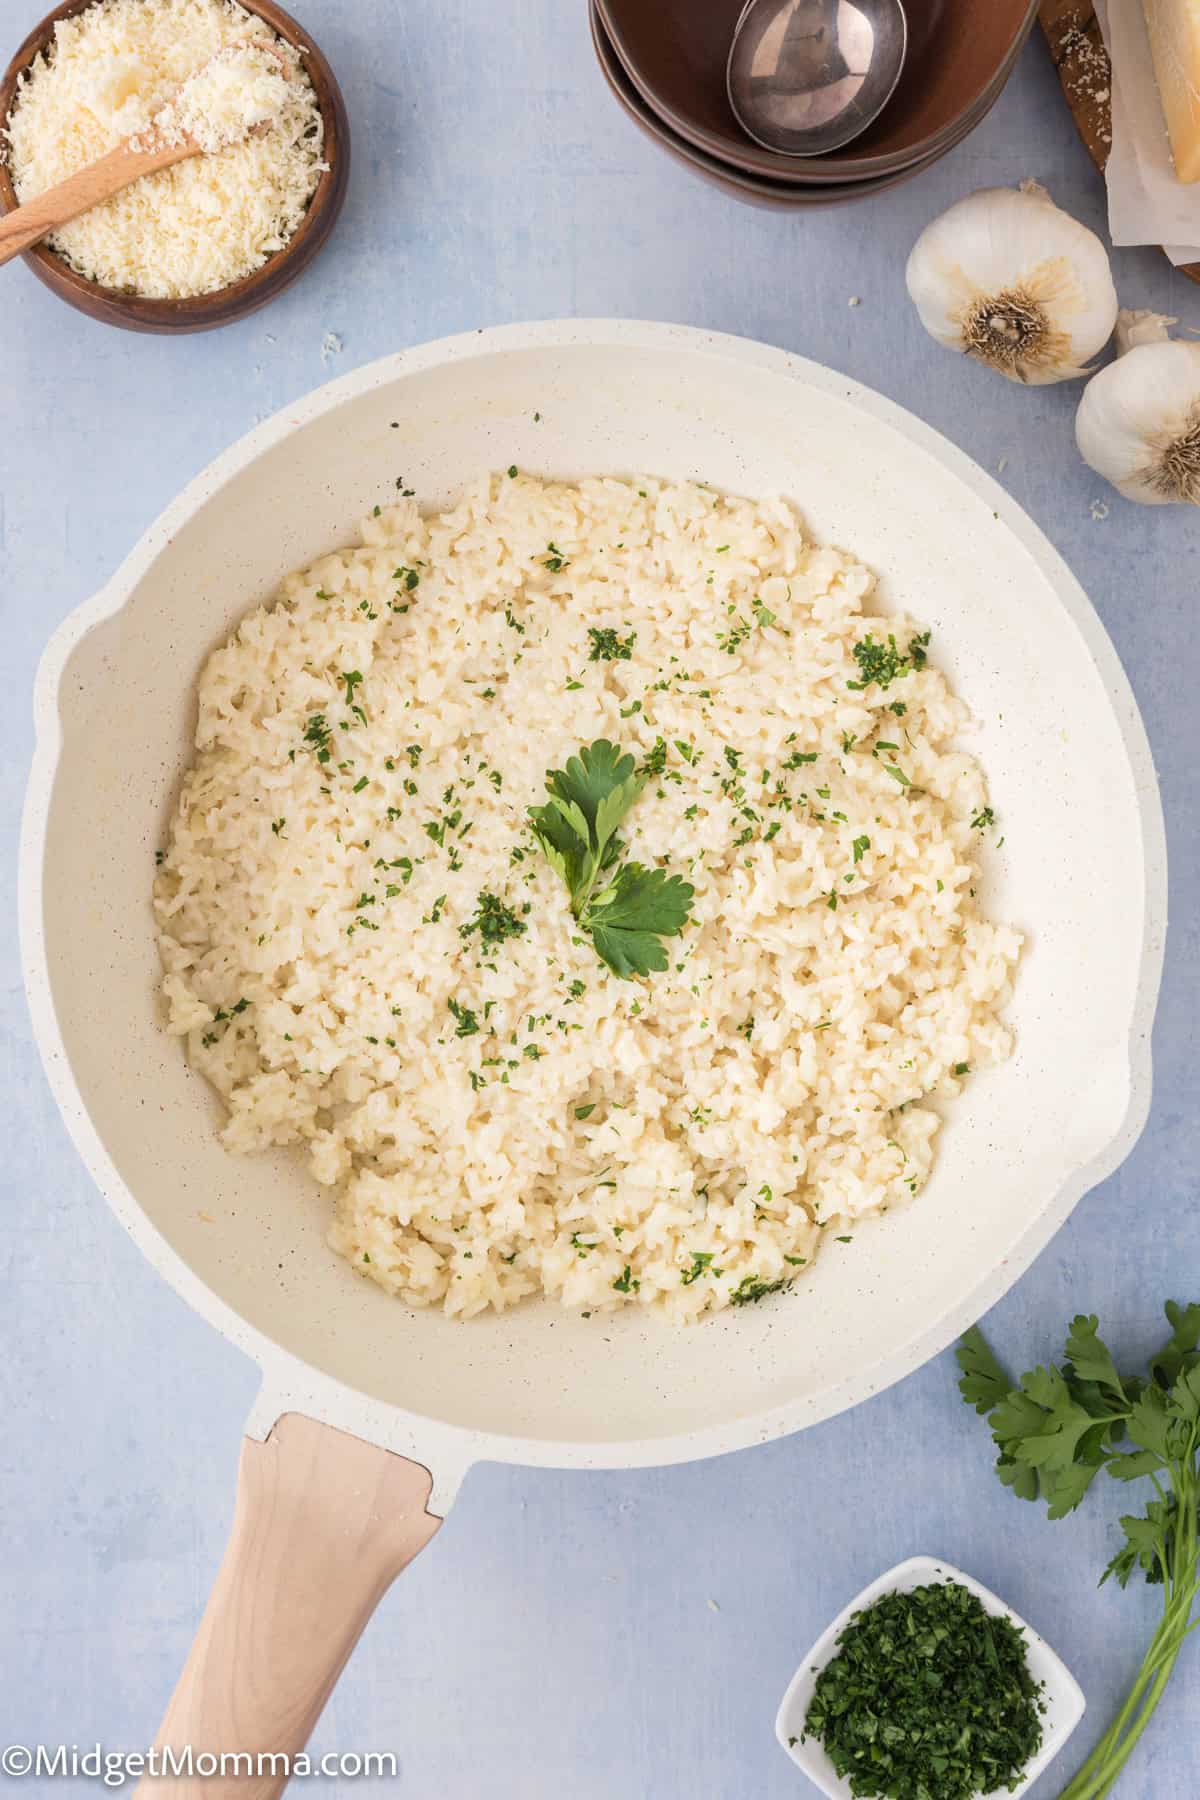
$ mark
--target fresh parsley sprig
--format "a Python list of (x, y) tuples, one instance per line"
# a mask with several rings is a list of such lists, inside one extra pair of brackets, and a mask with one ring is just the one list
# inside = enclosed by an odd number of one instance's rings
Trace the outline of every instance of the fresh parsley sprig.
[(1153, 1714), (1193, 1624), (1192, 1613), (1200, 1587), (1198, 1504), (1200, 1497), (1200, 1304), (1167, 1303), (1165, 1310), (1173, 1334), (1142, 1376), (1121, 1375), (1099, 1334), (1096, 1316), (1080, 1315), (1071, 1322), (1062, 1365), (1033, 1369), (1015, 1387), (977, 1327), (966, 1334), (957, 1350), (962, 1397), (981, 1414), (986, 1413), (999, 1454), (996, 1467), (1000, 1480), (1022, 1499), (1046, 1501), (1050, 1519), (1060, 1519), (1077, 1507), (1101, 1469), (1124, 1483), (1148, 1477), (1156, 1489), (1143, 1514), (1121, 1516), (1125, 1542), (1100, 1579), (1114, 1576), (1123, 1588), (1137, 1572), (1164, 1589), (1163, 1613), (1138, 1675), (1114, 1721), (1059, 1800), (1102, 1800), (1112, 1789)]
[(568, 889), (572, 914), (590, 935), (598, 955), (622, 979), (666, 969), (668, 959), (662, 940), (679, 934), (688, 920), (694, 888), (680, 877), (632, 861), (616, 867), (626, 847), (617, 830), (644, 787), (645, 777), (637, 773), (634, 758), (602, 738), (568, 759), (564, 769), (547, 772), (548, 803), (529, 809), (531, 824), (543, 852)]

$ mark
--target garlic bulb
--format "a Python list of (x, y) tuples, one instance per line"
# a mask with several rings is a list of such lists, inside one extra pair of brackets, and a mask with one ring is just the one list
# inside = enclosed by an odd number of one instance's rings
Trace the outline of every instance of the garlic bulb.
[(1009, 378), (1035, 385), (1079, 377), (1112, 333), (1118, 306), (1106, 249), (1096, 234), (1056, 206), (1041, 186), (1028, 181), (1017, 189), (986, 189), (962, 199), (924, 229), (910, 255), (905, 276), (909, 293), (928, 332), (946, 347), (979, 359)]
[(1083, 459), (1129, 499), (1152, 504), (1180, 501), (1200, 504), (1200, 343), (1170, 340), (1166, 329), (1177, 321), (1153, 313), (1121, 313), (1117, 328), (1119, 353), (1117, 359), (1092, 377), (1082, 395), (1076, 421), (1076, 439)]

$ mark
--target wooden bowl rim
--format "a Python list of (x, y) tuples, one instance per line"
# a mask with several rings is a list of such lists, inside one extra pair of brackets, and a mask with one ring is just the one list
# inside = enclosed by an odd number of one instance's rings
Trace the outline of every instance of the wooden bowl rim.
[(604, 32), (594, 0), (589, 0), (589, 12), (593, 25), (593, 43), (605, 79), (620, 104), (640, 128), (671, 155), (729, 191), (755, 195), (793, 207), (840, 204), (881, 192), (910, 176), (919, 175), (945, 157), (980, 125), (1001, 95), (1002, 87), (988, 92), (974, 111), (957, 122), (956, 135), (918, 157), (855, 181), (813, 183), (798, 177), (790, 182), (745, 170), (701, 150), (673, 130), (663, 115), (656, 113), (630, 80)]
[[(290, 239), (257, 269), (225, 287), (204, 294), (157, 298), (106, 287), (81, 275), (43, 242), (23, 252), (23, 260), (59, 298), (96, 318), (161, 332), (196, 330), (206, 324), (233, 323), (273, 297), (308, 264), (332, 228), (345, 197), (350, 151), (348, 112), (332, 67), (309, 33), (274, 0), (238, 0), (245, 10), (258, 16), (300, 53), (314, 87), (324, 126), (324, 158), (330, 166), (321, 172), (301, 223)], [(58, 22), (86, 11), (105, 0), (61, 0), (23, 40), (0, 79), (0, 138), (4, 133), (21, 76), (52, 39)], [(0, 216), (19, 205), (6, 156), (0, 147)]]
[[(848, 204), (874, 197), (923, 173), (957, 146), (953, 143), (914, 163), (856, 183), (819, 186), (787, 185), (749, 174), (706, 155), (672, 132), (660, 115), (653, 111), (634, 87), (606, 35), (596, 0), (587, 0), (593, 46), (601, 72), (614, 98), (637, 128), (677, 163), (734, 199), (756, 207), (780, 211), (794, 211)], [(962, 132), (968, 136), (972, 126)]]
[(630, 81), (605, 35), (596, 0), (587, 0), (592, 39), (602, 75), (617, 102), (636, 127), (674, 161), (730, 197), (762, 209), (793, 211), (851, 203), (876, 196), (926, 172), (970, 136), (999, 100), (1002, 87), (991, 94), (977, 117), (961, 125), (959, 137), (914, 163), (856, 183), (836, 187), (790, 186), (747, 174), (702, 153), (670, 131), (661, 117), (652, 111)]
[(877, 178), (894, 172), (955, 143), (955, 135), (966, 117), (981, 105), (990, 104), (1007, 83), (1036, 20), (1039, 0), (1013, 0), (1014, 8), (1025, 8), (988, 80), (964, 102), (957, 113), (932, 132), (890, 151), (862, 154), (851, 150), (812, 160), (802, 175), (795, 165), (803, 160), (772, 152), (748, 139), (735, 150), (662, 99), (650, 77), (641, 69), (608, 0), (593, 0), (602, 27), (631, 84), (637, 89), (644, 103), (666, 123), (676, 136), (724, 164), (752, 176), (781, 181), (795, 179), (804, 184), (851, 182)]

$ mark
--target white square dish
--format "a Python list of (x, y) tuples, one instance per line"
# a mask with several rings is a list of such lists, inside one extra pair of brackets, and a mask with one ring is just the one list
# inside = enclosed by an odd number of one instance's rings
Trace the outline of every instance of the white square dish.
[(829, 1800), (851, 1800), (850, 1783), (838, 1776), (820, 1741), (803, 1738), (804, 1724), (819, 1673), (832, 1658), (837, 1640), (853, 1616), (888, 1592), (908, 1592), (927, 1584), (956, 1582), (975, 1595), (989, 1614), (1006, 1617), (1025, 1634), (1030, 1673), (1043, 1687), (1046, 1704), (1043, 1744), (1012, 1796), (1024, 1795), (1065, 1745), (1081, 1719), (1086, 1705), (1082, 1690), (1062, 1660), (1036, 1631), (989, 1589), (944, 1560), (919, 1555), (895, 1566), (863, 1589), (830, 1624), (800, 1664), (782, 1700), (776, 1720), (776, 1735), (785, 1752)]

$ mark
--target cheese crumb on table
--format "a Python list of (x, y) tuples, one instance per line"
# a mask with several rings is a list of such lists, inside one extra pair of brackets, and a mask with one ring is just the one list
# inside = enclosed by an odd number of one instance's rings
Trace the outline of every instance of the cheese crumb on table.
[[(166, 109), (165, 129), (190, 131), (203, 144), (226, 145), (140, 180), (53, 234), (47, 241), (79, 274), (106, 287), (160, 299), (214, 292), (252, 273), (286, 244), (301, 224), (323, 169), (323, 122), (313, 87), (295, 50), (233, 0), (99, 0), (80, 14), (57, 23), (51, 48), (36, 58), (19, 85), (5, 133), (7, 158), (18, 200), (23, 204), (148, 127)], [(267, 117), (269, 129), (252, 130)]]

